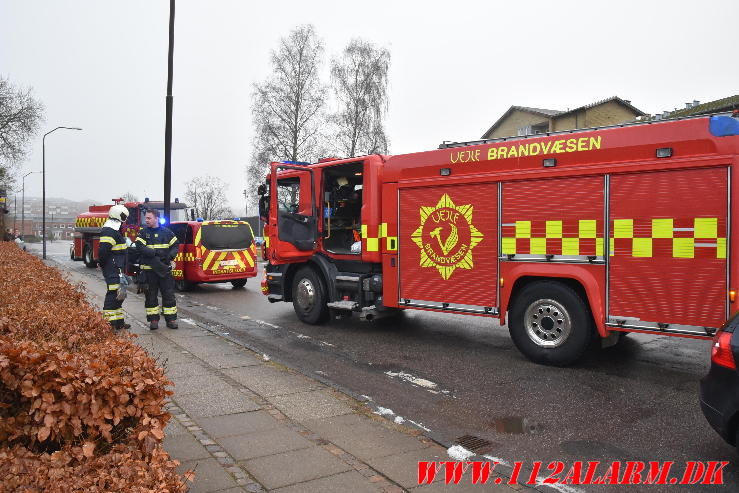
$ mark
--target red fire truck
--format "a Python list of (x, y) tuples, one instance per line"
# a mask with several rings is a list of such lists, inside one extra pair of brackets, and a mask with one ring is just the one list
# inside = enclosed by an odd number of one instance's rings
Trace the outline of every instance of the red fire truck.
[(736, 308), (735, 292), (739, 282), (739, 242), (731, 242), (731, 231), (739, 231), (732, 191), (739, 189), (739, 119), (724, 115), (632, 124), (523, 137), (444, 144), (437, 150), (394, 156), (373, 155), (312, 164), (272, 163), (266, 184), (260, 185), (260, 214), (266, 220), (264, 257), (267, 261), (262, 289), (270, 301), (291, 301), (298, 317), (308, 323), (319, 323), (334, 315), (357, 313), (368, 319), (399, 309), (416, 309), (494, 317), (507, 324), (516, 347), (533, 362), (565, 366), (577, 360), (596, 336), (604, 346), (616, 343), (621, 333), (640, 332), (709, 339)]
[[(195, 284), (231, 282), (234, 287), (243, 287), (249, 277), (256, 277), (256, 250), (252, 229), (248, 223), (240, 220), (205, 221), (187, 221), (187, 206), (177, 201), (170, 206), (170, 215), (173, 220), (168, 226), (177, 236), (180, 244), (180, 252), (175, 259), (176, 264), (172, 272), (177, 290), (186, 291)], [(76, 218), (74, 240), (71, 256), (73, 260), (82, 260), (87, 267), (94, 268), (98, 262), (98, 247), (100, 231), (106, 220), (111, 205), (90, 206), (88, 212), (81, 214)], [(148, 201), (143, 202), (125, 202), (130, 214), (128, 219), (121, 229), (123, 235), (134, 241), (138, 231), (144, 224), (144, 217), (146, 210), (157, 209), (162, 215), (164, 207), (163, 202)], [(122, 199), (114, 199), (114, 203), (122, 203)]]
[[(77, 216), (75, 222), (75, 230), (72, 251), (70, 255), (73, 260), (82, 260), (87, 267), (94, 268), (98, 263), (98, 245), (100, 231), (108, 217), (108, 210), (115, 204), (123, 204), (129, 211), (129, 218), (121, 228), (122, 234), (134, 241), (138, 231), (144, 224), (144, 216), (147, 209), (157, 209), (162, 217), (164, 209), (164, 203), (146, 199), (142, 202), (123, 202), (123, 199), (113, 199), (114, 204), (101, 205), (97, 206), (90, 206), (88, 211)], [(177, 201), (170, 204), (171, 211), (170, 215), (173, 221), (187, 221), (187, 208), (185, 204)]]

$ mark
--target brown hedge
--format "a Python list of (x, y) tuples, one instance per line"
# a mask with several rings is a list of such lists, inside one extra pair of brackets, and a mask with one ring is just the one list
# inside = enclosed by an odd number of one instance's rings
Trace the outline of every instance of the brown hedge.
[(172, 393), (166, 387), (171, 385), (153, 359), (129, 337), (114, 334), (97, 309), (88, 304), (81, 286), (72, 286), (59, 272), (9, 243), (0, 243), (0, 479), (0, 489), (32, 491), (185, 491), (185, 485), (176, 473), (177, 461), (171, 460), (161, 448), (164, 428), (171, 416), (162, 409), (164, 399)]

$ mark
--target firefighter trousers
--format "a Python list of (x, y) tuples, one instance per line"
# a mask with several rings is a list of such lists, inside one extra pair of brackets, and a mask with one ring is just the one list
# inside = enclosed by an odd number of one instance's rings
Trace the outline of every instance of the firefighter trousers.
[(174, 280), (170, 272), (164, 278), (151, 271), (147, 271), (146, 276), (147, 286), (145, 294), (145, 305), (147, 321), (160, 320), (160, 310), (158, 298), (158, 293), (161, 292), (162, 300), (162, 304), (161, 311), (164, 315), (165, 321), (172, 321), (177, 319), (177, 312), (176, 301), (174, 291)]
[(104, 317), (114, 329), (121, 329), (124, 325), (124, 316), (122, 306), (123, 301), (117, 299), (117, 292), (120, 287), (120, 278), (117, 274), (116, 276), (106, 276), (105, 279), (107, 289), (103, 306), (103, 313)]

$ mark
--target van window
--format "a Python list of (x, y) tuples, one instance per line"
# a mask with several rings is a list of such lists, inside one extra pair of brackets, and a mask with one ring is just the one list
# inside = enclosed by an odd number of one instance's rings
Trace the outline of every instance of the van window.
[(203, 224), (201, 227), (201, 242), (204, 247), (209, 250), (244, 250), (249, 248), (253, 242), (253, 234), (249, 224)]

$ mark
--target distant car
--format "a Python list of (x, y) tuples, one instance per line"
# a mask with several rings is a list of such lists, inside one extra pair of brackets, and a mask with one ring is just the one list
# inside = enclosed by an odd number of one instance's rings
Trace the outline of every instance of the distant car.
[(26, 251), (26, 246), (22, 238), (18, 237), (14, 240), (18, 247), (20, 248), (24, 251)]
[(260, 236), (258, 236), (254, 238), (255, 245), (258, 246), (262, 246), (264, 242), (264, 238)]
[(739, 446), (739, 373), (736, 368), (739, 357), (739, 312), (738, 312), (718, 330), (713, 340), (711, 359), (711, 365), (708, 375), (701, 380), (700, 387), (700, 402), (703, 413), (709, 423), (726, 442), (734, 446)]

